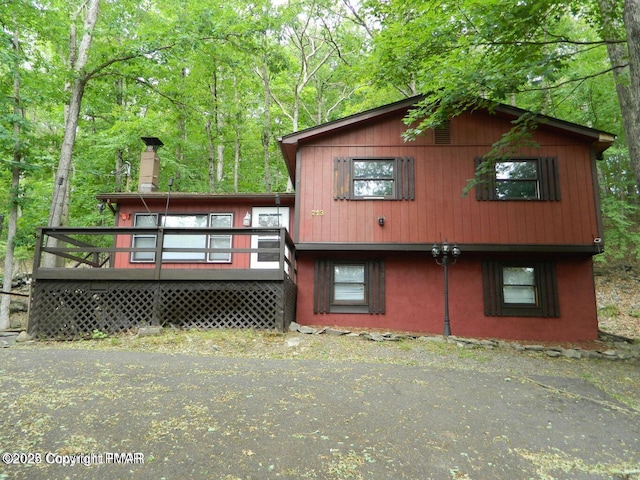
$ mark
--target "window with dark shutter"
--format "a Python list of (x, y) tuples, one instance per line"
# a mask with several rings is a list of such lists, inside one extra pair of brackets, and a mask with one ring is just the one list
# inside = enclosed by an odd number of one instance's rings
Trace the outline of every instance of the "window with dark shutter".
[(334, 199), (341, 200), (349, 199), (356, 200), (413, 200), (415, 196), (414, 167), (414, 159), (410, 157), (368, 157), (362, 158), (354, 157), (334, 158)]
[(337, 261), (321, 259), (315, 261), (314, 272), (314, 313), (385, 313), (385, 283), (384, 262), (379, 260), (356, 262)]
[(481, 200), (535, 200), (556, 201), (560, 200), (560, 189), (557, 164), (557, 159), (553, 157), (541, 157), (537, 158), (516, 158), (495, 161), (490, 164), (485, 163), (491, 161), (476, 157), (475, 162), (478, 181), (476, 188), (476, 199)]
[(516, 262), (487, 260), (483, 262), (484, 313), (488, 316), (524, 316), (559, 317), (559, 307), (555, 263), (550, 261)]

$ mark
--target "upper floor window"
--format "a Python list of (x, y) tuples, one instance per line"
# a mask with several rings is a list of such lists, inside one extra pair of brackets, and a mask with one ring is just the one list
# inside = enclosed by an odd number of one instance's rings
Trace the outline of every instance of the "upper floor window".
[(399, 199), (411, 200), (415, 198), (414, 189), (414, 158), (406, 157), (391, 158), (387, 157), (366, 157), (358, 158), (351, 157), (347, 158), (336, 158), (334, 162), (334, 178), (335, 182), (334, 199), (357, 199), (361, 200), (374, 199), (392, 200)]
[(396, 163), (393, 159), (383, 160), (354, 160), (352, 161), (353, 197), (373, 197), (394, 198), (395, 186), (395, 171)]
[[(553, 157), (541, 157), (539, 158), (517, 158), (495, 161), (490, 169), (483, 171), (479, 176), (480, 183), (476, 187), (476, 199), (481, 200), (560, 200), (560, 192), (557, 163), (557, 159)], [(485, 161), (481, 158), (476, 158), (476, 169)]]
[(538, 162), (534, 160), (520, 160), (516, 161), (500, 161), (495, 163), (495, 192), (497, 199), (539, 199), (540, 191), (539, 187)]

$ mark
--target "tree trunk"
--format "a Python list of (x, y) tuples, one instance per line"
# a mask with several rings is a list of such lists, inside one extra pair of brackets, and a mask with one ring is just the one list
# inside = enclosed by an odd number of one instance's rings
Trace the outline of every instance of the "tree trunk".
[[(214, 63), (213, 67), (212, 80), (210, 91), (212, 100), (213, 118), (208, 120), (206, 126), (208, 139), (209, 159), (208, 171), (209, 175), (209, 188), (212, 192), (216, 191), (217, 187), (223, 179), (224, 163), (224, 152), (223, 135), (222, 131), (223, 127), (223, 121), (219, 106), (218, 80), (217, 67)], [(215, 132), (211, 129), (215, 125)]]
[[(119, 148), (116, 151), (114, 177), (115, 175), (115, 187), (114, 191), (117, 192), (128, 191), (129, 185), (129, 169), (125, 167), (123, 150)], [(122, 78), (118, 78), (115, 85), (116, 91), (116, 104), (120, 107), (124, 107), (124, 84)], [(126, 178), (126, 187), (124, 182), (123, 177)]]
[(271, 135), (271, 116), (270, 112), (272, 95), (271, 94), (266, 59), (264, 59), (262, 65), (262, 70), (261, 75), (264, 86), (264, 98), (265, 120), (262, 137), (264, 170), (264, 184), (266, 192), (271, 192), (271, 181), (269, 163), (269, 150)]
[(69, 188), (69, 178), (82, 100), (87, 79), (82, 73), (87, 63), (89, 51), (93, 37), (94, 28), (98, 17), (100, 0), (89, 0), (85, 13), (83, 37), (76, 53), (75, 44), (75, 27), (72, 20), (70, 39), (69, 67), (77, 75), (71, 87), (69, 103), (65, 117), (64, 135), (53, 193), (52, 203), (49, 221), (49, 226), (56, 227), (62, 224), (64, 200)]
[(626, 31), (626, 44), (613, 42), (618, 39), (615, 9), (617, 0), (599, 0), (604, 32), (604, 40), (608, 41), (607, 46), (610, 59), (613, 68), (617, 94), (620, 106), (629, 152), (630, 161), (637, 187), (640, 192), (640, 0), (626, 0), (624, 7), (624, 23)]
[[(89, 51), (93, 38), (94, 30), (98, 17), (100, 0), (89, 0), (85, 5), (84, 30), (83, 37), (76, 52), (76, 43), (74, 19), (72, 19), (70, 30), (70, 43), (69, 64), (70, 70), (74, 73), (75, 79), (71, 85), (70, 98), (65, 117), (64, 135), (57, 172), (54, 185), (49, 220), (49, 227), (57, 227), (62, 225), (65, 214), (65, 207), (66, 201), (69, 197), (69, 178), (71, 171), (72, 160), (83, 95), (88, 79), (84, 71), (88, 60)], [(42, 267), (54, 267), (56, 263), (56, 257), (52, 255), (43, 255)], [(56, 239), (49, 239), (49, 246), (56, 246)]]
[(17, 26), (14, 31), (12, 40), (15, 59), (14, 68), (13, 101), (14, 125), (13, 124), (14, 144), (12, 175), (10, 197), (10, 207), (5, 257), (4, 262), (2, 291), (6, 294), (1, 294), (0, 309), (0, 330), (10, 329), (10, 304), (11, 296), (6, 293), (11, 291), (12, 287), (15, 240), (17, 231), (18, 209), (18, 202), (21, 170), (20, 166), (22, 159), (20, 141), (20, 135), (21, 131), (19, 119), (23, 117), (20, 105), (20, 92), (19, 57), (19, 36)]
[(627, 88), (630, 99), (627, 112), (623, 111), (623, 118), (627, 139), (629, 145), (630, 159), (638, 190), (640, 193), (640, 0), (625, 0), (624, 19), (627, 36), (629, 71), (630, 82)]
[(238, 194), (239, 188), (239, 168), (241, 157), (241, 131), (240, 127), (241, 115), (241, 111), (239, 105), (239, 96), (237, 78), (238, 77), (234, 76), (234, 101), (236, 109), (236, 116), (234, 124), (235, 142), (234, 174), (234, 192)]
[(208, 178), (209, 192), (215, 192), (216, 187), (215, 172), (215, 148), (213, 139), (212, 128), (212, 122), (211, 118), (208, 118), (205, 125), (205, 129), (207, 136), (208, 158)]
[(85, 78), (79, 78), (74, 81), (71, 93), (71, 98), (65, 123), (64, 134), (54, 188), (49, 223), (49, 227), (54, 227), (61, 226), (64, 213), (64, 208), (65, 200), (69, 187), (69, 178), (71, 171), (72, 158), (80, 112), (81, 104), (84, 93), (86, 82)]

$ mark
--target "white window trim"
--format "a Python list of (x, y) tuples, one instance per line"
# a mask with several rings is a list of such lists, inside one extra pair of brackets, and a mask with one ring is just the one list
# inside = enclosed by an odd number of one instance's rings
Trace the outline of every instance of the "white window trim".
[[(224, 260), (212, 259), (213, 252), (208, 252), (200, 259), (163, 259), (162, 263), (232, 263), (232, 252), (224, 252), (228, 256)], [(209, 212), (208, 214), (196, 213), (172, 213), (167, 216), (174, 216), (189, 215), (193, 216), (202, 215), (207, 215), (207, 225), (211, 226), (213, 216), (228, 216), (230, 219), (230, 226), (224, 228), (232, 228), (234, 223), (234, 214), (231, 212)], [(130, 263), (155, 263), (155, 252), (131, 252), (130, 257)], [(229, 248), (233, 248), (233, 235), (203, 235), (204, 244), (202, 248), (211, 248), (211, 241), (215, 238), (229, 238)], [(154, 217), (156, 226), (160, 220), (165, 214), (153, 213), (134, 213), (134, 226), (136, 226), (139, 217)], [(134, 234), (132, 237), (132, 248), (136, 248), (137, 239), (154, 239), (154, 249), (157, 244), (157, 236), (150, 234)], [(135, 255), (148, 255), (152, 258), (137, 259)]]

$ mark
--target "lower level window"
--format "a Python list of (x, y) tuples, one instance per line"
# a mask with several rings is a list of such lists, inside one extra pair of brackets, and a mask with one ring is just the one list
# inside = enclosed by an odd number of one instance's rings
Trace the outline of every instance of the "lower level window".
[(322, 259), (316, 261), (315, 268), (314, 299), (314, 313), (385, 313), (384, 262), (379, 260), (356, 262), (335, 261)]
[(533, 266), (502, 266), (502, 273), (503, 280), (502, 284), (503, 300), (506, 305), (538, 305), (538, 300), (536, 282), (536, 268)]
[(349, 304), (353, 305), (357, 304), (366, 305), (366, 295), (365, 286), (366, 288), (365, 274), (366, 267), (364, 264), (360, 265), (356, 264), (334, 264), (333, 269), (333, 304)]
[(485, 308), (485, 314), (492, 316), (534, 316), (559, 317), (559, 307), (555, 263), (550, 261), (525, 261), (521, 262), (499, 261), (484, 261), (483, 266), (483, 277)]

